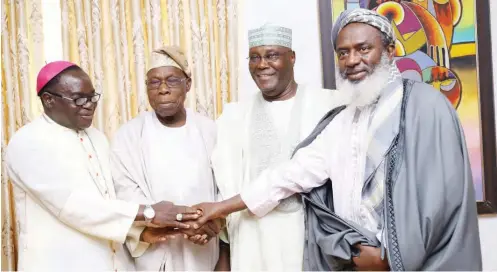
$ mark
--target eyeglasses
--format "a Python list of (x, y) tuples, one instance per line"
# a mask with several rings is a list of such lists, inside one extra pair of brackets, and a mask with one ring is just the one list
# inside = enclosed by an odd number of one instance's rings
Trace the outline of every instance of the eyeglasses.
[(255, 55), (249, 56), (247, 59), (249, 60), (250, 64), (256, 64), (260, 63), (263, 58), (266, 62), (271, 63), (275, 62), (283, 55), (289, 52), (292, 52), (292, 50), (287, 50), (289, 51), (281, 52), (275, 52), (264, 55), (265, 56)]
[(90, 101), (93, 103), (95, 103), (99, 101), (101, 94), (97, 93), (94, 94), (94, 95), (87, 97), (70, 98), (57, 93), (46, 91), (46, 93), (48, 93), (54, 96), (68, 100), (72, 101), (75, 105), (79, 106), (83, 106), (84, 105)]
[(168, 88), (175, 88), (180, 86), (184, 82), (189, 79), (188, 77), (184, 78), (169, 77), (168, 79), (162, 80), (156, 79), (148, 80), (145, 82), (148, 88), (148, 89), (152, 90), (160, 88), (160, 87), (164, 82)]

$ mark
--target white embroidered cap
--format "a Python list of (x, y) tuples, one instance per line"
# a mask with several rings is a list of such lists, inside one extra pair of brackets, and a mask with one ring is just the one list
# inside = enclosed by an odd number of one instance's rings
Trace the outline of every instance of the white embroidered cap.
[(274, 45), (286, 47), (292, 49), (292, 29), (272, 24), (264, 24), (262, 27), (254, 29), (249, 30), (248, 33), (249, 48), (266, 45)]

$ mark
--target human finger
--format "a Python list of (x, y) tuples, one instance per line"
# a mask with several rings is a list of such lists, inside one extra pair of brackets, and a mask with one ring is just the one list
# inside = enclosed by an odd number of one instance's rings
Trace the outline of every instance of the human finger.
[[(178, 221), (189, 221), (198, 219), (201, 216), (198, 214), (177, 214), (176, 219)], [(179, 216), (180, 215), (182, 216)]]
[(159, 219), (158, 218), (159, 223), (155, 223), (154, 221), (154, 225), (157, 225), (161, 228), (165, 228), (163, 227), (169, 228), (188, 229), (190, 228), (190, 225), (188, 224), (176, 221), (166, 220), (162, 221)]
[(160, 232), (150, 230), (146, 230), (142, 235), (143, 241), (153, 244), (154, 243), (166, 241), (168, 239), (168, 235)]
[(209, 242), (209, 240), (213, 237), (206, 234), (203, 234), (205, 235), (201, 235), (196, 241), (196, 244), (200, 245), (204, 245)]
[(174, 239), (179, 238), (177, 237), (181, 234), (177, 233), (175, 234), (170, 234), (166, 235), (166, 237), (169, 241), (169, 239)]
[(177, 235), (178, 234), (166, 234), (158, 236), (158, 242), (164, 242), (172, 239), (176, 239)]
[(198, 216), (198, 209), (192, 207), (186, 206), (175, 206), (176, 208), (177, 213), (180, 213), (184, 215), (189, 214), (197, 214)]
[(191, 240), (189, 240), (196, 244), (201, 245), (203, 244), (202, 236), (200, 235), (197, 235), (193, 236)]
[(212, 221), (211, 217), (213, 216), (208, 215), (204, 215), (200, 217), (196, 220), (191, 222), (193, 223), (192, 225), (194, 229), (199, 229), (203, 227), (205, 225)]

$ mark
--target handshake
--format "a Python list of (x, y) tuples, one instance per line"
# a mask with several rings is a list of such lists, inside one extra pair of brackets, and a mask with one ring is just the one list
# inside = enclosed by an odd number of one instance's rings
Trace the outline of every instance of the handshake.
[[(191, 207), (185, 206), (179, 206), (167, 201), (162, 201), (151, 206), (153, 211), (147, 211), (147, 207), (142, 213), (144, 218), (148, 218), (145, 229), (141, 235), (140, 240), (149, 243), (154, 243), (163, 242), (172, 239), (176, 239), (182, 237), (196, 244), (203, 245), (209, 242), (213, 237), (217, 236), (226, 224), (224, 215), (216, 213), (216, 209), (220, 203), (203, 203), (195, 205)], [(152, 212), (152, 216), (146, 213)]]

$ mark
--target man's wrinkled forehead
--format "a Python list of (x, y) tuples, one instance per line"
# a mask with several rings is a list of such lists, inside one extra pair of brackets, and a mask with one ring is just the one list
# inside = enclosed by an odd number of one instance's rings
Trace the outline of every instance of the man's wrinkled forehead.
[(377, 29), (369, 25), (360, 23), (351, 23), (342, 29), (339, 34), (336, 41), (335, 49), (337, 52), (343, 49), (347, 49), (351, 47), (362, 46), (367, 45), (371, 45), (377, 42), (382, 43), (382, 39), (381, 32)]
[(271, 52), (277, 52), (286, 51), (290, 49), (284, 46), (274, 45), (262, 45), (260, 46), (253, 47), (249, 49), (249, 54), (253, 54)]
[(60, 79), (56, 87), (60, 93), (64, 93), (70, 95), (85, 95), (94, 93), (95, 91), (93, 84), (88, 74), (81, 70), (73, 70), (69, 71), (66, 71), (60, 75)]

